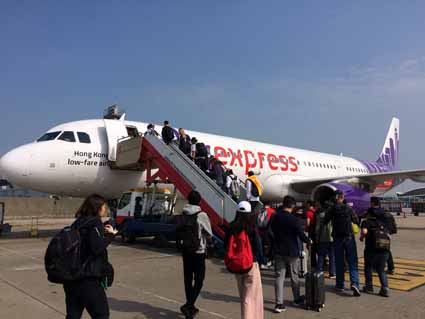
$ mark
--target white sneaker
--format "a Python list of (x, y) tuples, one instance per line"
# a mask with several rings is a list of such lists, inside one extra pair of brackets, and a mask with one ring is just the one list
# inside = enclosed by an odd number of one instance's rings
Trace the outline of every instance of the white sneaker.
[(267, 270), (270, 268), (266, 265), (260, 265), (260, 270)]

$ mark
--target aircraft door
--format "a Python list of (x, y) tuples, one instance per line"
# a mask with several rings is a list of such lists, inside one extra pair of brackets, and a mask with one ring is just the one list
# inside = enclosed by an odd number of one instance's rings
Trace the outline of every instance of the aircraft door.
[(114, 162), (116, 161), (117, 153), (117, 148), (118, 140), (125, 137), (128, 137), (128, 132), (126, 127), (124, 121), (118, 120), (114, 120), (104, 119), (105, 126), (107, 134), (108, 146), (108, 159)]

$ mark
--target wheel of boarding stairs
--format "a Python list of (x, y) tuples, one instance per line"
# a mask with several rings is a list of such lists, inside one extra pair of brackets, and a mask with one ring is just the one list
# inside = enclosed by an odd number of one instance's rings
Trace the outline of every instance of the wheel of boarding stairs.
[(164, 248), (168, 246), (168, 241), (167, 237), (163, 234), (158, 234), (160, 235), (157, 235), (153, 238), (152, 243), (155, 247), (162, 248)]

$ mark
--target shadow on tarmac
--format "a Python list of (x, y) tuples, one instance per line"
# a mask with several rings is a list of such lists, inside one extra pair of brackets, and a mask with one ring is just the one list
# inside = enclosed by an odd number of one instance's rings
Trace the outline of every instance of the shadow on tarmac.
[(202, 291), (204, 292), (201, 292), (201, 297), (204, 299), (206, 299), (214, 301), (219, 301), (227, 303), (240, 303), (240, 298), (238, 297), (226, 295), (218, 293), (214, 293), (206, 291)]
[(135, 301), (120, 300), (113, 298), (108, 298), (109, 305), (111, 310), (119, 312), (130, 313), (139, 313), (144, 316), (144, 318), (148, 319), (169, 318), (185, 318), (182, 314), (167, 309), (156, 307), (146, 303), (135, 302)]

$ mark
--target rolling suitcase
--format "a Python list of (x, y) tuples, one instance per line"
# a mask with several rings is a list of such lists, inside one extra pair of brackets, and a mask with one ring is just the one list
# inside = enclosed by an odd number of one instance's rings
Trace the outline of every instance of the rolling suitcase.
[(308, 246), (309, 252), (308, 271), (305, 277), (305, 297), (306, 295), (305, 305), (307, 310), (312, 310), (320, 312), (324, 308), (325, 304), (325, 281), (324, 272), (318, 271), (311, 267), (311, 246)]

